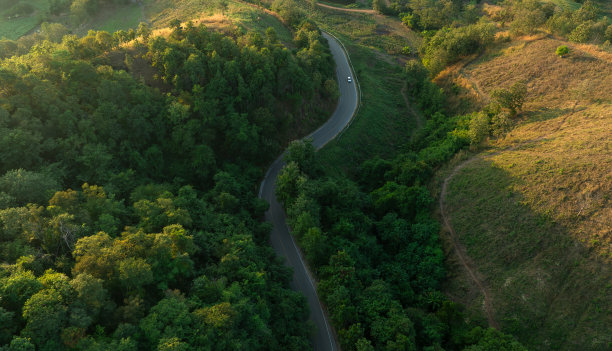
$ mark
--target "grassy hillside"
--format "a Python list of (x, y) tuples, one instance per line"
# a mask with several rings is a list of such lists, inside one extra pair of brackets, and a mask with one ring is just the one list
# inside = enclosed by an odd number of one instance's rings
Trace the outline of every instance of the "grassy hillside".
[[(3, 3), (4, 7), (0, 6), (0, 39), (4, 37), (13, 40), (29, 32), (39, 24), (42, 16), (48, 9), (48, 1), (44, 0), (28, 0), (24, 1), (7, 1)], [(28, 13), (14, 13), (20, 11), (16, 10), (16, 6), (24, 6), (29, 8)]]
[(416, 116), (402, 94), (404, 79), (402, 72), (406, 56), (400, 54), (402, 48), (408, 46), (416, 49), (420, 43), (420, 36), (402, 25), (398, 19), (367, 13), (346, 12), (322, 8), (312, 9), (304, 5), (303, 10), (323, 28), (335, 34), (345, 44), (356, 72), (362, 92), (362, 103), (353, 123), (339, 138), (331, 142), (319, 153), (321, 161), (331, 173), (335, 173), (353, 170), (367, 159), (376, 155), (392, 158), (399, 150), (418, 125)]
[[(520, 81), (527, 82), (528, 97), (518, 126), (502, 140), (491, 143), (492, 149), (471, 159), (450, 181), (446, 205), (456, 232), (489, 287), (497, 320), (504, 331), (512, 333), (533, 350), (608, 350), (612, 345), (612, 245), (612, 206), (610, 202), (612, 178), (611, 140), (612, 110), (612, 56), (589, 45), (572, 44), (545, 37), (541, 38), (523, 38), (507, 44), (455, 73), (455, 79), (471, 87), (478, 99), (486, 100), (493, 89)], [(479, 294), (473, 294), (468, 278), (457, 267), (447, 287), (449, 294), (468, 305), (475, 314), (480, 313), (482, 300)], [(554, 55), (555, 48), (562, 44), (569, 45), (573, 53), (563, 59)]]
[(185, 22), (191, 20), (196, 24), (202, 22), (208, 27), (221, 27), (225, 26), (229, 23), (235, 24), (247, 30), (257, 30), (261, 32), (265, 31), (269, 27), (273, 27), (282, 41), (286, 43), (290, 43), (292, 39), (291, 34), (287, 28), (273, 13), (264, 9), (248, 3), (232, 0), (224, 2), (216, 0), (211, 1), (189, 0), (177, 2), (168, 0), (156, 0), (145, 7), (146, 15), (153, 28), (163, 28), (168, 26), (171, 21), (177, 19)]

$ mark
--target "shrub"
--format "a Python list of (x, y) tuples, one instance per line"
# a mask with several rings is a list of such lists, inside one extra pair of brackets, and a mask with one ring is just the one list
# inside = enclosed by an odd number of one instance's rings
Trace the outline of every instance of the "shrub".
[(490, 129), (490, 120), (488, 115), (484, 112), (480, 112), (473, 115), (470, 121), (468, 133), (469, 135), (471, 145), (479, 145), (489, 135)]
[(496, 114), (491, 118), (491, 130), (492, 134), (496, 137), (500, 137), (506, 134), (513, 126), (513, 122), (509, 113), (504, 111)]
[(572, 31), (568, 37), (569, 40), (573, 42), (582, 43), (588, 42), (591, 38), (592, 34), (592, 29), (593, 21), (588, 21), (581, 24)]
[(413, 51), (411, 47), (409, 46), (405, 46), (404, 48), (403, 46), (401, 53), (402, 51), (402, 54), (409, 56), (413, 54)]
[(609, 25), (605, 31), (605, 39), (611, 41), (612, 41), (612, 25)]
[(508, 109), (511, 115), (511, 116), (515, 116), (522, 107), (527, 93), (527, 88), (525, 84), (520, 82), (517, 82), (508, 89), (501, 88), (497, 89), (492, 92), (491, 96), (497, 104), (503, 108)]
[(561, 57), (563, 57), (569, 53), (570, 52), (569, 48), (565, 45), (560, 45), (556, 50), (556, 54)]
[(482, 23), (458, 28), (444, 28), (440, 30), (431, 38), (425, 41), (421, 49), (423, 56), (423, 65), (430, 71), (433, 77), (438, 74), (446, 65), (453, 63), (464, 57), (484, 50), (494, 39), (494, 25)]
[(572, 18), (572, 13), (569, 11), (563, 11), (555, 14), (547, 21), (546, 25), (550, 31), (562, 35), (567, 35), (573, 31), (576, 28), (577, 24), (576, 25)]
[[(513, 34), (531, 34), (536, 32), (540, 27), (544, 25), (547, 19), (547, 13), (540, 2), (532, 0), (524, 0), (520, 2), (517, 2), (513, 9), (513, 15), (514, 19), (510, 25), (511, 30)], [(549, 10), (548, 17), (552, 14)]]

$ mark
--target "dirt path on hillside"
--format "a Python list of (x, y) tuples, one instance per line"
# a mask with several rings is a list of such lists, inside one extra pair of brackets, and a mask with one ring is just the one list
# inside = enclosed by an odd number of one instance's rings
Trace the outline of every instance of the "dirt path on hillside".
[(329, 9), (341, 11), (346, 12), (360, 13), (377, 14), (377, 12), (371, 9), (353, 9), (337, 7), (332, 6), (320, 3), (317, 3), (317, 6)]
[(489, 292), (484, 283), (481, 275), (467, 254), (466, 248), (462, 245), (457, 236), (454, 229), (450, 223), (450, 218), (444, 205), (446, 201), (448, 184), (453, 177), (463, 168), (480, 157), (475, 156), (458, 165), (444, 181), (439, 201), (439, 205), (444, 224), (450, 235), (454, 250), (461, 264), (465, 269), (470, 277), (478, 288), (484, 297), (484, 307), (489, 326), (499, 330), (499, 326), (494, 317), (494, 311), (491, 298)]
[(482, 277), (475, 264), (468, 255), (465, 247), (460, 241), (455, 231), (450, 222), (450, 217), (446, 210), (445, 204), (448, 190), (448, 185), (452, 178), (468, 165), (478, 159), (487, 159), (507, 151), (512, 151), (527, 145), (544, 140), (545, 138), (561, 129), (565, 124), (569, 117), (577, 111), (578, 101), (576, 101), (573, 106), (571, 112), (561, 120), (557, 127), (548, 134), (535, 139), (527, 140), (516, 145), (485, 155), (476, 155), (464, 161), (455, 167), (452, 171), (444, 180), (439, 201), (439, 206), (444, 225), (451, 237), (453, 248), (461, 264), (480, 291), (484, 298), (484, 307), (488, 322), (490, 326), (499, 329), (499, 325), (494, 317), (494, 308), (492, 303), (492, 299)]

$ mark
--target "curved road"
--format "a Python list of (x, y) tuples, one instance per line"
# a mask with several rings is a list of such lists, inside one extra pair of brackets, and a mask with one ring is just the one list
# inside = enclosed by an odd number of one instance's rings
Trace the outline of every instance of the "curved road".
[[(276, 252), (285, 259), (285, 264), (292, 268), (294, 273), (291, 288), (300, 292), (306, 297), (310, 312), (310, 320), (316, 325), (317, 329), (312, 339), (315, 351), (334, 351), (339, 349), (327, 317), (318, 298), (314, 281), (286, 224), (284, 210), (275, 198), (275, 184), (279, 171), (285, 165), (282, 154), (269, 168), (259, 190), (259, 197), (270, 202), (270, 207), (265, 216), (266, 220), (272, 223), (273, 227), (270, 238), (271, 244)], [(349, 124), (357, 108), (359, 100), (356, 84), (347, 82), (347, 76), (354, 77), (348, 59), (339, 42), (325, 32), (323, 36), (327, 39), (336, 64), (336, 72), (340, 94), (337, 107), (330, 119), (322, 126), (306, 138), (312, 138), (313, 146), (318, 150), (331, 140)]]

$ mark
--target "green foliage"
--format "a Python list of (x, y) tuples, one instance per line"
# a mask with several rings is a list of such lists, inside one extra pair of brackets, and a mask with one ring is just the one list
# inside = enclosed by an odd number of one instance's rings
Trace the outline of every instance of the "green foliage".
[(521, 82), (517, 82), (510, 87), (510, 89), (499, 88), (494, 90), (491, 94), (491, 96), (497, 104), (503, 108), (509, 110), (511, 116), (515, 116), (521, 109), (526, 97), (527, 93), (527, 86)]
[(411, 60), (406, 63), (405, 72), (405, 78), (408, 95), (414, 98), (419, 107), (424, 114), (430, 115), (443, 110), (445, 99), (441, 89), (429, 79), (429, 73), (425, 67), (419, 62), (416, 60)]
[[(66, 34), (64, 26), (43, 23), (38, 40), (29, 46), (6, 40), (0, 42), (3, 57), (13, 56), (0, 63), (0, 261), (0, 349), (82, 350), (195, 349), (302, 350), (309, 347), (305, 299), (289, 289), (291, 274), (278, 260), (267, 243), (269, 226), (259, 222), (267, 205), (255, 197), (262, 166), (268, 163), (303, 120), (313, 120), (319, 103), (332, 103), (330, 84), (334, 70), (332, 57), (316, 25), (300, 21), (296, 25), (300, 47), (293, 52), (282, 45), (272, 29), (263, 35), (250, 33), (226, 36), (195, 26), (177, 27), (170, 38), (150, 37), (150, 30), (144, 23), (135, 31), (114, 33), (91, 31), (82, 38)], [(130, 68), (156, 72), (153, 89), (123, 70), (121, 61), (116, 68), (109, 66), (108, 56), (129, 57)], [(315, 171), (312, 145), (297, 145), (291, 155), (307, 172)], [(72, 16), (89, 16), (100, 3), (94, 0), (72, 2)], [(142, 43), (136, 57), (119, 46), (137, 36)], [(313, 229), (307, 237), (316, 255), (323, 257), (326, 252), (318, 250), (320, 235)], [(57, 12), (71, 5), (57, 2)]]
[(568, 38), (571, 41), (579, 43), (584, 43), (589, 41), (592, 35), (591, 26), (592, 28), (592, 22), (586, 21), (577, 26), (569, 35)]
[(59, 44), (62, 40), (62, 38), (70, 32), (67, 27), (59, 23), (53, 23), (43, 22), (41, 25), (40, 33), (45, 39)]
[[(468, 329), (461, 327), (461, 337), (451, 338), (446, 325), (433, 313), (444, 305), (445, 298), (436, 292), (445, 276), (444, 256), (438, 240), (439, 225), (427, 214), (433, 200), (428, 190), (419, 184), (430, 177), (429, 172), (469, 143), (467, 123), (462, 118), (448, 119), (438, 111), (440, 104), (429, 101), (430, 97), (422, 95), (422, 104), (432, 106), (436, 117), (428, 121), (429, 132), (424, 132), (422, 138), (429, 137), (426, 141), (417, 141), (411, 146), (414, 151), (391, 162), (378, 159), (367, 161), (362, 167), (363, 176), (359, 185), (346, 178), (333, 178), (316, 173), (305, 176), (305, 171), (316, 167), (317, 160), (304, 162), (304, 146), (300, 144), (293, 145), (289, 154), (297, 155), (282, 170), (278, 179), (278, 196), (285, 205), (288, 216), (288, 223), (319, 279), (319, 293), (330, 310), (330, 318), (337, 330), (342, 348), (349, 350), (414, 350), (443, 344), (451, 349), (459, 349), (470, 344), (463, 337)], [(417, 91), (431, 83), (427, 78), (427, 71), (421, 66), (412, 63), (408, 68), (409, 88)], [(299, 167), (297, 162), (308, 163), (309, 167)]]
[(490, 328), (484, 330), (480, 327), (476, 327), (469, 333), (468, 338), (472, 340), (475, 344), (464, 349), (466, 351), (492, 351), (496, 350), (519, 351), (528, 350), (511, 336), (502, 333), (494, 329)]
[(412, 11), (411, 28), (416, 29), (430, 30), (431, 29), (440, 29), (450, 24), (455, 18), (459, 16), (460, 7), (455, 2), (448, 0), (437, 1), (435, 0), (409, 0), (407, 3), (408, 8)]
[(5, 11), (4, 12), (4, 16), (5, 16), (10, 19), (12, 17), (18, 17), (27, 15), (32, 14), (35, 10), (35, 9), (31, 4), (23, 2), (19, 2)]
[(436, 32), (434, 36), (425, 40), (420, 50), (424, 66), (431, 72), (432, 76), (436, 75), (446, 66), (457, 61), (462, 58), (472, 54), (480, 52), (486, 48), (494, 39), (494, 24), (480, 23), (482, 24), (474, 24), (463, 27), (453, 28), (446, 27)]
[(312, 175), (316, 173), (317, 167), (315, 155), (315, 150), (312, 144), (312, 140), (297, 140), (290, 143), (285, 156), (284, 160), (288, 163), (294, 162), (297, 166), (300, 171), (308, 175)]
[(479, 112), (472, 116), (469, 126), (469, 131), (470, 143), (473, 145), (478, 145), (484, 141), (486, 137), (490, 134), (490, 120), (488, 115), (483, 112)]
[(516, 35), (523, 34), (532, 34), (539, 30), (545, 23), (549, 17), (553, 15), (554, 9), (551, 4), (544, 4), (536, 0), (521, 0), (519, 1), (515, 1), (511, 9), (513, 19), (510, 25), (511, 32)]
[(590, 0), (586, 0), (576, 11), (566, 10), (556, 12), (546, 23), (549, 29), (559, 35), (567, 36), (570, 41), (581, 43), (592, 42), (603, 42), (608, 40), (607, 29), (609, 25), (607, 17), (600, 18), (600, 10), (596, 3)]
[(494, 114), (491, 118), (491, 124), (492, 132), (493, 136), (498, 137), (505, 135), (506, 133), (510, 131), (513, 125), (512, 117), (509, 113), (502, 111), (498, 113)]
[(14, 207), (23, 206), (29, 203), (45, 204), (51, 196), (51, 195), (60, 188), (59, 182), (52, 176), (48, 174), (28, 171), (21, 169), (7, 171), (0, 179), (0, 194), (4, 194), (10, 201), (4, 203), (4, 207)]
[(559, 57), (563, 57), (568, 54), (569, 54), (570, 50), (566, 45), (560, 45), (556, 50), (556, 55), (561, 56)]
[(305, 16), (299, 7), (295, 2), (295, 0), (276, 0), (272, 3), (271, 10), (279, 14), (279, 15), (282, 18), (284, 23), (291, 27), (297, 28), (300, 23), (301, 23)]

